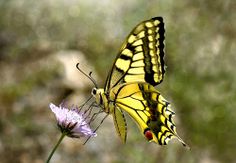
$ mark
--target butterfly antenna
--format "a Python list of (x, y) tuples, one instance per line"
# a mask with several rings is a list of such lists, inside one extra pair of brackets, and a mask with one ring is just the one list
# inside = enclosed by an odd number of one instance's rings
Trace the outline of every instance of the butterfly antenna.
[(96, 83), (93, 77), (91, 76), (92, 72), (88, 73), (90, 74), (88, 76), (81, 68), (80, 70), (79, 63), (77, 63), (76, 66), (77, 69), (91, 81), (92, 81), (92, 82), (96, 88), (98, 88)]
[[(107, 117), (109, 114), (106, 114), (104, 118), (102, 119), (100, 123), (96, 128), (94, 131), (95, 133), (101, 125)], [(84, 143), (82, 144), (85, 145), (86, 144), (91, 137), (92, 136), (88, 137)], [(99, 113), (98, 112), (98, 114), (99, 114)]]
[(94, 84), (97, 89), (98, 87), (95, 80), (92, 76), (92, 70), (89, 74), (90, 78)]

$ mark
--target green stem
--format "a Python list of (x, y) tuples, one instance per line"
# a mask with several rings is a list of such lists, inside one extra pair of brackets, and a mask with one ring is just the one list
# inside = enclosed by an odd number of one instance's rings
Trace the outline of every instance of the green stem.
[(58, 147), (61, 142), (66, 135), (66, 132), (62, 132), (61, 136), (57, 143), (54, 147), (49, 156), (46, 162), (47, 163), (49, 163), (55, 151)]

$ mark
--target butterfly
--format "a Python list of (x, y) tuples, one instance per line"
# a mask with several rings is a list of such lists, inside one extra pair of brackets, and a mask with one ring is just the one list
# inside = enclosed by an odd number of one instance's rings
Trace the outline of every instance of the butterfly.
[(103, 111), (113, 116), (114, 124), (117, 132), (122, 141), (126, 143), (127, 135), (127, 125), (124, 113), (125, 111), (134, 120), (139, 127), (141, 132), (148, 141), (158, 143), (161, 145), (166, 145), (173, 138), (177, 138), (185, 147), (186, 145), (182, 139), (178, 135), (176, 131), (176, 127), (173, 121), (174, 112), (172, 110), (169, 102), (164, 99), (159, 92), (154, 87), (162, 82), (165, 73), (164, 56), (164, 31), (165, 33), (163, 18), (161, 17), (157, 17), (144, 21), (138, 24), (130, 33), (123, 44), (115, 60), (106, 80), (104, 88), (93, 88), (91, 93), (96, 98), (96, 103), (102, 107)]

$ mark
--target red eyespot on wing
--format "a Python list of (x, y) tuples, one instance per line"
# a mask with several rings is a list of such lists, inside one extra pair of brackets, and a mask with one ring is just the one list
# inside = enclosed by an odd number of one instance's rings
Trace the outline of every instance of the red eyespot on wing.
[(149, 129), (145, 131), (144, 134), (145, 136), (149, 141), (153, 139), (153, 134), (152, 133)]

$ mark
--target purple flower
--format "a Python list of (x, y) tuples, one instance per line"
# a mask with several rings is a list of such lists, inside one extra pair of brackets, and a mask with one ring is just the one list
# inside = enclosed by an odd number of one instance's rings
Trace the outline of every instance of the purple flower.
[(72, 137), (78, 138), (82, 137), (86, 137), (86, 136), (90, 137), (95, 137), (97, 134), (92, 131), (89, 125), (86, 121), (86, 119), (84, 116), (84, 114), (79, 112), (77, 107), (69, 109), (62, 104), (59, 105), (59, 107), (51, 103), (50, 103), (49, 107), (55, 115), (57, 120), (58, 125), (61, 131), (62, 132), (66, 134), (67, 136)]

